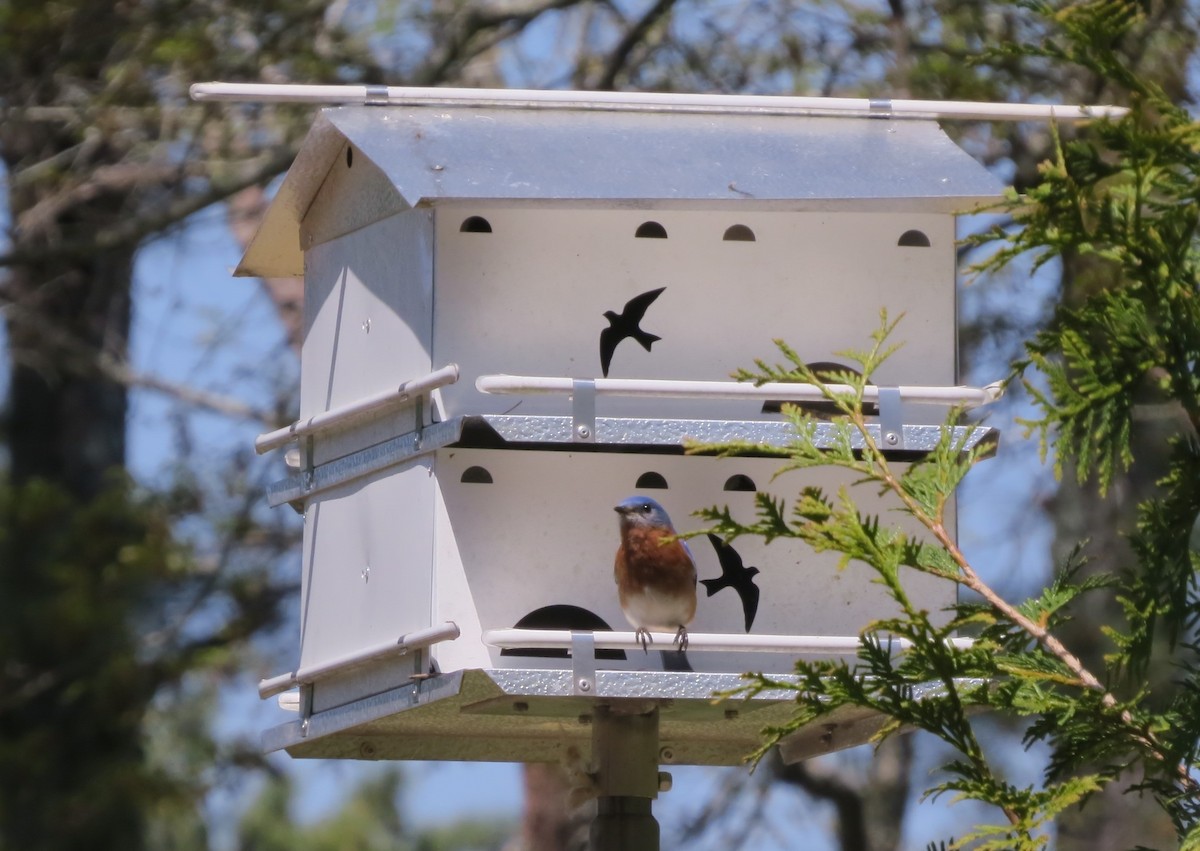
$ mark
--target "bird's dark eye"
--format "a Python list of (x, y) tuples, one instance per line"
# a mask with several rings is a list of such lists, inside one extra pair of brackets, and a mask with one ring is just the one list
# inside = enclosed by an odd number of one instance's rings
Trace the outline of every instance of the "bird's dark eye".
[(652, 512), (652, 507), (648, 504), (643, 504), (640, 508), (643, 513), (648, 514)]

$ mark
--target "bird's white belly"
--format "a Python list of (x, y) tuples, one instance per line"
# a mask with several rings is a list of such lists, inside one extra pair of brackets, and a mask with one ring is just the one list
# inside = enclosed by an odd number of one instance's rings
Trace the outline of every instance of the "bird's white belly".
[(648, 588), (640, 594), (629, 597), (622, 606), (623, 614), (634, 628), (646, 628), (662, 631), (674, 632), (689, 619), (690, 612), (687, 599), (680, 599), (679, 595), (665, 595)]

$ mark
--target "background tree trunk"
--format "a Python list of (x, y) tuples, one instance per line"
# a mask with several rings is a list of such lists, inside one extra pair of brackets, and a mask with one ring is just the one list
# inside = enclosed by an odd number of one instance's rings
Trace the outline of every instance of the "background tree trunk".
[(125, 465), (128, 387), (112, 378), (100, 367), (99, 358), (123, 364), (127, 357), (131, 315), (130, 294), (134, 248), (115, 250), (71, 264), (47, 262), (36, 267), (18, 267), (8, 278), (14, 301), (9, 310), (16, 320), (8, 322), (10, 385), (8, 438), (13, 482), (19, 485), (38, 478), (55, 482), (83, 501), (99, 495), (110, 472)]

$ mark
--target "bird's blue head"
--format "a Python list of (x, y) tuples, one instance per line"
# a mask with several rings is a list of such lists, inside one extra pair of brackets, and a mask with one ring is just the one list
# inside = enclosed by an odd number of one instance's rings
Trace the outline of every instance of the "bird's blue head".
[(646, 496), (636, 495), (626, 499), (613, 508), (619, 514), (622, 527), (643, 526), (658, 528), (672, 528), (671, 520), (663, 507), (656, 501)]

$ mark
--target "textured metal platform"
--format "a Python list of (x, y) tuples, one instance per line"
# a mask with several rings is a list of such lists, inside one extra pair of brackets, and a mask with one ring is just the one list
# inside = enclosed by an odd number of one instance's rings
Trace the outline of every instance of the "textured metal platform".
[[(267, 499), (270, 506), (301, 502), (306, 498), (447, 446), (477, 448), (608, 452), (683, 455), (689, 443), (710, 444), (737, 442), (746, 445), (741, 455), (775, 457), (797, 439), (791, 422), (666, 419), (594, 418), (594, 439), (582, 443), (575, 438), (575, 424), (570, 416), (472, 415), (432, 424), (417, 432), (410, 432), (273, 483), (268, 487)], [(903, 425), (898, 428), (897, 448), (888, 448), (881, 425), (869, 424), (866, 431), (890, 460), (914, 460), (932, 451), (943, 437), (945, 427), (938, 425)], [(965, 452), (983, 443), (991, 448), (998, 444), (999, 430), (984, 426), (953, 426), (951, 439)], [(840, 426), (824, 422), (817, 427), (812, 439), (818, 448), (831, 448), (842, 438)], [(860, 450), (865, 444), (862, 434), (851, 434), (851, 447)], [(750, 445), (762, 447), (756, 452)]]
[[(595, 418), (595, 442), (581, 443), (575, 439), (572, 418), (563, 416), (482, 415), (463, 418), (461, 444), (500, 448), (535, 447), (545, 449), (568, 447), (571, 451), (633, 451), (683, 453), (688, 443), (707, 444), (739, 443), (760, 445), (765, 455), (777, 455), (796, 441), (796, 427), (789, 421), (744, 421), (669, 419)], [(890, 458), (918, 457), (932, 451), (943, 438), (945, 427), (940, 425), (902, 425), (898, 450), (890, 449), (884, 441), (881, 426), (869, 423), (866, 431)], [(998, 443), (999, 433), (995, 428), (983, 426), (957, 426), (952, 428), (952, 440), (965, 452), (982, 443)], [(819, 449), (833, 448), (841, 439), (843, 428), (834, 422), (816, 425), (812, 443)], [(861, 434), (852, 432), (851, 448), (862, 449), (866, 442)], [(488, 440), (488, 431), (496, 436)]]
[[(592, 714), (598, 704), (612, 705), (630, 713), (660, 709), (660, 761), (664, 764), (737, 765), (761, 745), (763, 728), (784, 723), (794, 711), (794, 693), (783, 688), (751, 698), (715, 700), (713, 695), (745, 684), (738, 674), (597, 671), (592, 695), (577, 694), (571, 670), (468, 670), (434, 677), (272, 728), (263, 734), (265, 751), (284, 750), (296, 758), (526, 762), (570, 762), (590, 759)], [(865, 710), (847, 708), (793, 734), (780, 744), (780, 752), (789, 763), (865, 743), (885, 724), (885, 716)], [(939, 690), (931, 683), (929, 693)]]

